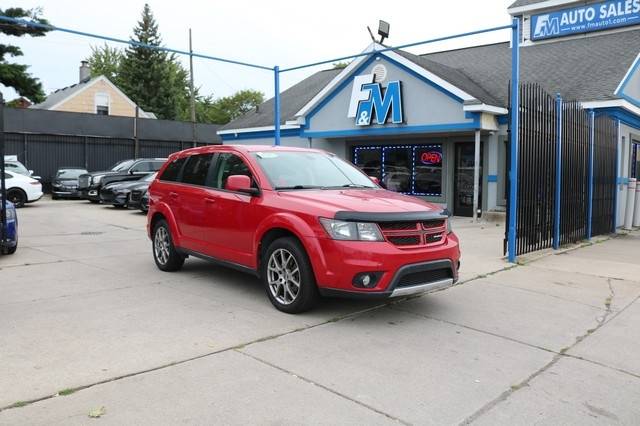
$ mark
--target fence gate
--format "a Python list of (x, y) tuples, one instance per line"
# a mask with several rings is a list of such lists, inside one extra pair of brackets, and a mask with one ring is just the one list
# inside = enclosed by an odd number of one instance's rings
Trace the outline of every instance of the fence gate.
[[(614, 214), (615, 168), (617, 137), (615, 120), (603, 115), (595, 117), (592, 133), (590, 113), (577, 102), (566, 102), (547, 93), (537, 84), (522, 84), (520, 88), (519, 122), (518, 189), (516, 212), (516, 255), (576, 242), (587, 238), (588, 228), (589, 191), (592, 184), (592, 235), (611, 233), (614, 229)], [(593, 141), (593, 180), (590, 182), (590, 150)], [(508, 232), (505, 232), (505, 250), (506, 254)]]

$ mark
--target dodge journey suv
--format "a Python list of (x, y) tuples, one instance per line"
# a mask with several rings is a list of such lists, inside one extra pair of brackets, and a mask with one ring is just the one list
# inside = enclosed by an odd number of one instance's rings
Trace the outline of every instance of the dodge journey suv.
[(195, 256), (254, 274), (260, 278), (273, 305), (282, 312), (295, 313), (310, 309), (319, 296), (338, 296), (384, 298), (438, 290), (453, 285), (457, 279), (460, 255), (458, 241), (442, 208), (418, 199), (383, 189), (357, 168), (332, 154), (318, 150), (282, 147), (217, 145), (191, 149), (172, 154), (149, 187), (148, 232), (156, 265), (163, 271), (179, 270), (188, 256)]

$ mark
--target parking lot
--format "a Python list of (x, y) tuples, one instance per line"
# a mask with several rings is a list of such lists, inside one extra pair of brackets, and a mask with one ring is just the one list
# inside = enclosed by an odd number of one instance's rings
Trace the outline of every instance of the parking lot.
[(461, 284), (446, 291), (388, 303), (330, 299), (303, 315), (286, 315), (273, 308), (256, 278), (190, 258), (179, 273), (161, 273), (153, 262), (142, 213), (78, 201), (43, 200), (19, 210), (20, 246), (16, 255), (0, 257), (0, 424), (164, 424), (469, 424), (637, 424), (640, 420), (640, 267), (640, 233), (633, 232), (570, 251), (547, 255), (513, 268), (502, 260), (503, 223), (471, 224), (468, 219), (454, 219), (454, 227), (462, 242)]

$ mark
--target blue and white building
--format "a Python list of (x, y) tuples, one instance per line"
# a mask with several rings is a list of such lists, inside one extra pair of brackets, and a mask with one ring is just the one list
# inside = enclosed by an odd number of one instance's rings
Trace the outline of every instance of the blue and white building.
[[(364, 49), (371, 54), (354, 59), (346, 68), (321, 70), (281, 93), (282, 145), (325, 149), (353, 162), (391, 189), (446, 205), (454, 214), (472, 216), (474, 204), (484, 212), (502, 212), (506, 205), (507, 121), (511, 55), (509, 42), (417, 55), (402, 51), (379, 51), (385, 47), (374, 43)], [(578, 100), (586, 107), (614, 117), (619, 124), (618, 203), (624, 206), (627, 180), (640, 174), (640, 0), (579, 1), (561, 0), (518, 0), (509, 7), (509, 13), (521, 21), (521, 82), (539, 83), (548, 93), (560, 93), (565, 100)], [(273, 144), (274, 134), (272, 99), (225, 126), (218, 132), (225, 144)], [(474, 173), (477, 168), (480, 177), (478, 190), (474, 201)]]

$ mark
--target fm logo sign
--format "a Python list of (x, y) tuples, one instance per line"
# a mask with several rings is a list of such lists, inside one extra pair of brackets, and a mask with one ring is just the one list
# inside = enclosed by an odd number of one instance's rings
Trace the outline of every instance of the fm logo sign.
[(356, 126), (367, 126), (371, 124), (373, 114), (375, 113), (377, 124), (384, 125), (391, 113), (391, 122), (400, 125), (403, 121), (401, 86), (400, 81), (390, 81), (384, 93), (380, 83), (374, 83), (374, 74), (355, 76), (347, 118), (355, 118)]
[(544, 38), (560, 34), (560, 28), (559, 21), (557, 17), (551, 18), (550, 15), (542, 15), (537, 18), (536, 23), (534, 30), (534, 38)]

